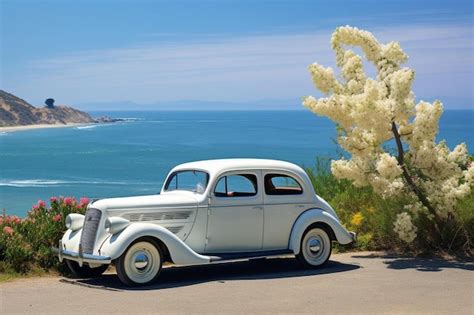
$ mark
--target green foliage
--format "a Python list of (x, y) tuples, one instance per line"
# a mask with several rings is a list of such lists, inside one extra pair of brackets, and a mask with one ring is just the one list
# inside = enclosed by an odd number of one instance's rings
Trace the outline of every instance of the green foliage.
[[(401, 252), (422, 252), (445, 251), (452, 253), (472, 254), (474, 234), (474, 193), (472, 193), (459, 204), (459, 216), (449, 218), (442, 228), (443, 238), (447, 242), (434, 246), (430, 238), (420, 233), (413, 244), (408, 245), (400, 240), (393, 229), (397, 214), (401, 213), (409, 202), (402, 197), (385, 199), (374, 193), (371, 187), (357, 187), (347, 180), (334, 178), (330, 170), (330, 158), (317, 158), (315, 167), (306, 169), (318, 195), (325, 199), (336, 211), (342, 223), (348, 230), (355, 231), (358, 235), (357, 243), (344, 248), (362, 250), (393, 250)], [(423, 221), (423, 215), (414, 223), (420, 231), (426, 231), (431, 223)], [(337, 246), (338, 251), (345, 249)]]
[(23, 219), (13, 216), (6, 216), (0, 217), (0, 272), (5, 273), (13, 271), (19, 273), (26, 273), (36, 268), (40, 268), (46, 270), (52, 269), (63, 270), (61, 265), (53, 253), (51, 247), (57, 246), (65, 230), (65, 218), (70, 213), (85, 213), (88, 201), (88, 198), (81, 198), (79, 203), (73, 198), (69, 197), (65, 198), (62, 197), (58, 198), (52, 197), (50, 201), (50, 207), (47, 207), (45, 202), (41, 200), (29, 211), (27, 217)]

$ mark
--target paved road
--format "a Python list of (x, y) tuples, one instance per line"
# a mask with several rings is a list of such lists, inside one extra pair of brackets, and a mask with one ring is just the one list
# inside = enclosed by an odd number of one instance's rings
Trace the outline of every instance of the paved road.
[(276, 258), (267, 260), (192, 267), (170, 267), (164, 269), (158, 283), (152, 286), (139, 289), (127, 289), (122, 286), (114, 274), (107, 274), (103, 278), (94, 280), (77, 280), (52, 277), (20, 280), (0, 285), (0, 314), (21, 313), (141, 313), (301, 313), (362, 314), (377, 313), (474, 314), (474, 261), (450, 261), (430, 259), (396, 258), (373, 253), (334, 254), (326, 268), (315, 270), (302, 270), (292, 258)]

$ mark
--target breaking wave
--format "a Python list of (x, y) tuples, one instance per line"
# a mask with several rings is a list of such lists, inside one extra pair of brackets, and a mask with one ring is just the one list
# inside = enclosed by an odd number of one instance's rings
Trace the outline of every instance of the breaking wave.
[(132, 184), (143, 185), (156, 185), (160, 183), (143, 183), (145, 182), (136, 183), (125, 181), (81, 181), (65, 180), (43, 179), (26, 179), (24, 180), (0, 180), (0, 186), (15, 187), (44, 187), (63, 186), (84, 185), (82, 184), (95, 185), (128, 185)]
[(140, 121), (145, 120), (142, 118), (126, 117), (121, 117), (117, 119), (120, 119), (127, 122)]
[(89, 129), (93, 129), (99, 126), (97, 125), (90, 125), (86, 126), (81, 126), (74, 128), (80, 130), (87, 129), (85, 130)]

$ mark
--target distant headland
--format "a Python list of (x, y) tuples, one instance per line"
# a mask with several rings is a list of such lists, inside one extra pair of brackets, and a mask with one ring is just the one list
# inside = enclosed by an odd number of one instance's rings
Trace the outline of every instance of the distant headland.
[(112, 118), (108, 117), (100, 117), (96, 119), (92, 118), (88, 113), (78, 110), (68, 106), (60, 105), (55, 105), (55, 100), (51, 98), (46, 99), (44, 108), (35, 107), (24, 100), (3, 90), (0, 90), (0, 131), (10, 131), (41, 128), (63, 127), (72, 125), (98, 123), (110, 123), (119, 121), (123, 121), (123, 119)]

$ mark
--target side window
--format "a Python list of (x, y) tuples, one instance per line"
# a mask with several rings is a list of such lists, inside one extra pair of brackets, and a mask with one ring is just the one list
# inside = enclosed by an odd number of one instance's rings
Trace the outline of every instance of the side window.
[(165, 185), (165, 191), (182, 190), (186, 190), (195, 192), (199, 193), (203, 193), (208, 183), (209, 177), (207, 173), (201, 171), (193, 170), (184, 170), (182, 171), (178, 171), (172, 174)]
[(214, 192), (215, 196), (220, 197), (246, 197), (255, 196), (257, 193), (257, 177), (252, 174), (234, 174), (221, 177), (217, 183)]
[(298, 195), (303, 193), (302, 187), (300, 185), (294, 178), (286, 175), (280, 174), (267, 174), (264, 179), (265, 193), (268, 195)]

